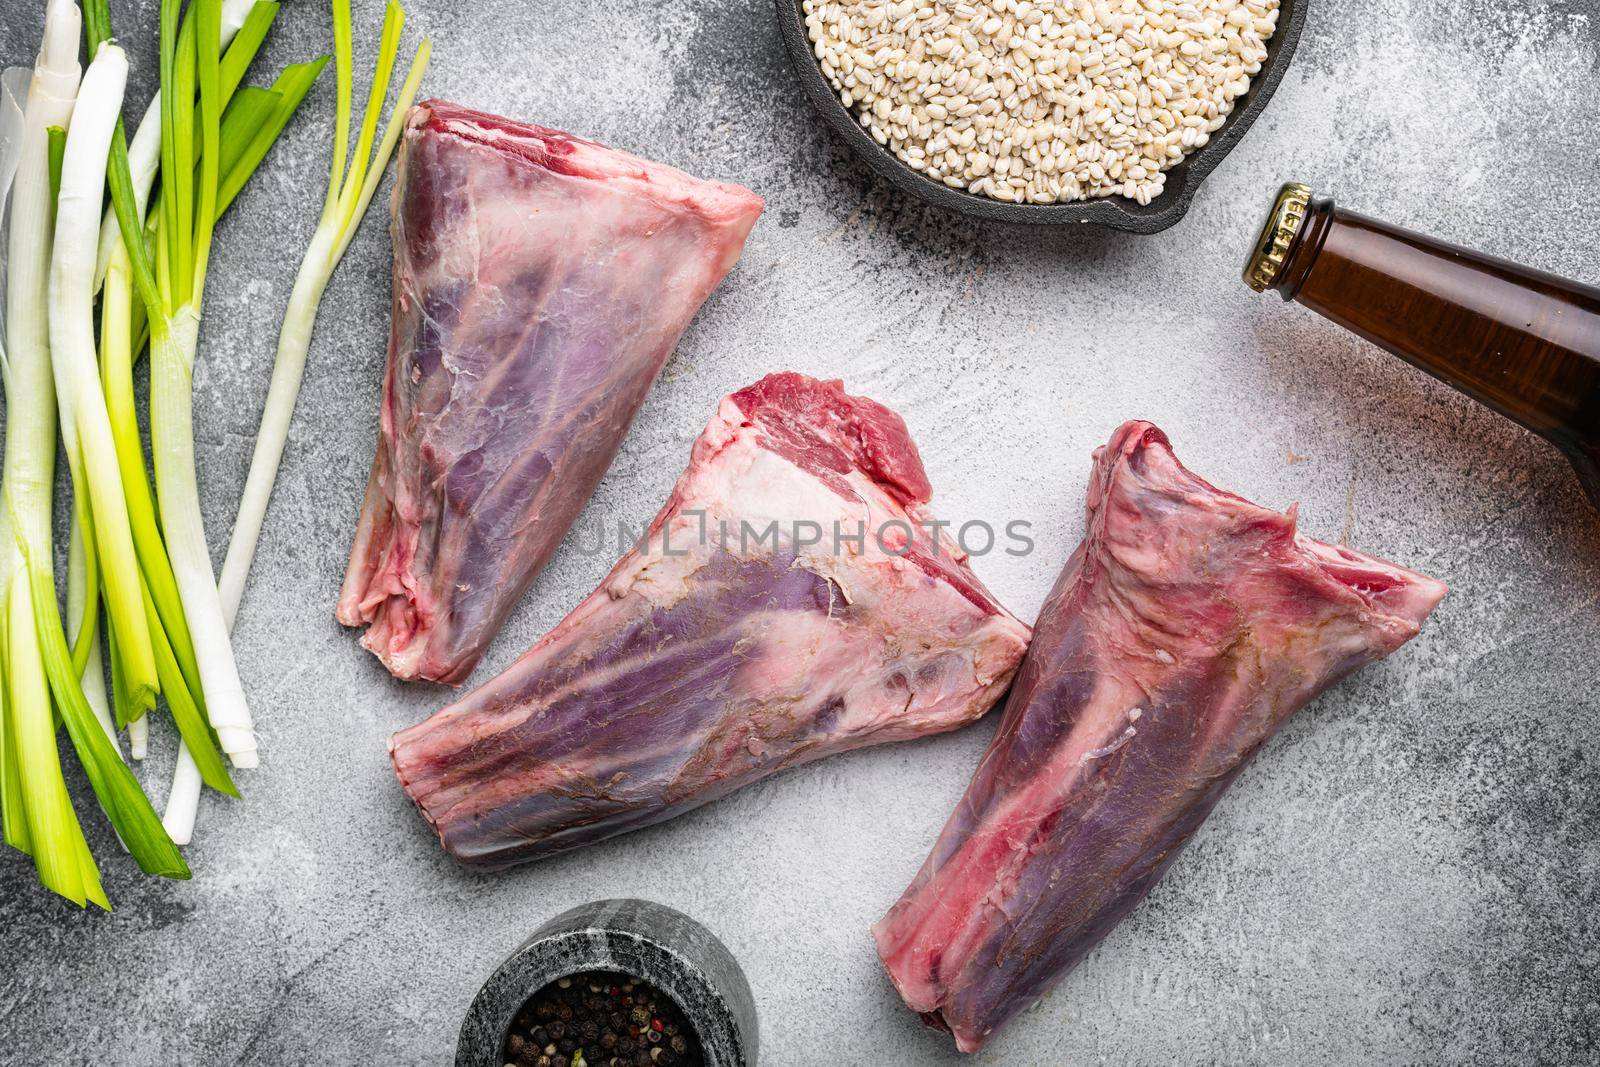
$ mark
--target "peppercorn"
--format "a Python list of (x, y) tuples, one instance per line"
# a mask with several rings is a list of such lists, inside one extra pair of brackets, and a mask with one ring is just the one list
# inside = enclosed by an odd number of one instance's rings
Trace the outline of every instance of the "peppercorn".
[(650, 984), (615, 974), (588, 972), (565, 976), (535, 993), (517, 1012), (503, 1048), (507, 1067), (599, 1067), (612, 1061), (615, 1067), (704, 1067), (693, 1033), (675, 1002)]

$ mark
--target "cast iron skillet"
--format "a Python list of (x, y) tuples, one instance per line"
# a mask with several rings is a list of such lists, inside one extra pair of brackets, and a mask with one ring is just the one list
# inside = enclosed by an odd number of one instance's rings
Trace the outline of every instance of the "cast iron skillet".
[(1310, 0), (1281, 0), (1278, 28), (1267, 45), (1268, 55), (1246, 94), (1239, 100), (1223, 127), (1201, 148), (1168, 172), (1164, 192), (1145, 207), (1119, 196), (1071, 203), (1043, 204), (1013, 204), (951, 188), (904, 165), (889, 149), (876, 143), (838, 98), (815, 59), (806, 30), (801, 0), (775, 0), (780, 31), (805, 93), (825, 120), (873, 170), (900, 189), (940, 207), (990, 221), (1031, 224), (1093, 223), (1140, 234), (1152, 234), (1177, 224), (1187, 212), (1200, 183), (1236, 145), (1265, 106), (1285, 74), (1307, 16)]

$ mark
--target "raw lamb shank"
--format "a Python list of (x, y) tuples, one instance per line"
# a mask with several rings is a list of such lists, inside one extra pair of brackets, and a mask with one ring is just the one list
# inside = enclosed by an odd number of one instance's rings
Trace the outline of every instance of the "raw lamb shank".
[(396, 774), (448, 851), (468, 868), (494, 869), (570, 849), (673, 817), (784, 768), (846, 750), (958, 728), (984, 714), (1007, 689), (1030, 633), (986, 592), (953, 542), (922, 524), (931, 488), (903, 421), (886, 407), (843, 392), (841, 383), (776, 374), (724, 399), (643, 544), (626, 553), (595, 592), (500, 677), (390, 741)]
[(1438, 582), (1377, 559), (1297, 535), (1295, 511), (1279, 515), (1215, 488), (1180, 465), (1160, 429), (1131, 421), (1097, 454), (1088, 500), (1088, 533), (1046, 603), (999, 728), (965, 794), (915, 881), (874, 930), (880, 957), (905, 1003), (971, 1053), (1075, 966), (1151, 889), (1253, 755), (1294, 712), (1342, 677), (1387, 655), (1413, 637), (1447, 590)]
[(502, 622), (546, 563), (606, 471), (637, 410), (694, 313), (737, 259), (763, 202), (743, 187), (714, 183), (566, 134), (432, 100), (408, 116), (392, 203), (393, 315), (378, 446), (337, 614), (342, 624), (369, 626), (363, 641), (397, 677), (459, 683), (469, 675)]

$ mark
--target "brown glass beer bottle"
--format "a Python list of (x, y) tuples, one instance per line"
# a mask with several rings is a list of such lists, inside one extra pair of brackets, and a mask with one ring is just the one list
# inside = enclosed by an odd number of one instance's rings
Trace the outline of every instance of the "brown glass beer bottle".
[(1245, 281), (1259, 292), (1274, 291), (1317, 312), (1444, 381), (1550, 441), (1566, 454), (1594, 505), (1600, 509), (1600, 290), (1449, 244), (1335, 207), (1331, 198), (1315, 198), (1305, 185), (1284, 186), (1245, 270)]

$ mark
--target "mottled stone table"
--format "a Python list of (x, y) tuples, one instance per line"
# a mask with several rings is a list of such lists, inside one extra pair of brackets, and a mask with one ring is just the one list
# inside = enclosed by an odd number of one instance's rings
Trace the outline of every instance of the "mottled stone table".
[[(1257, 126), (1203, 189), (1188, 220), (1157, 237), (981, 228), (896, 197), (847, 156), (794, 93), (766, 0), (416, 1), (409, 24), (437, 42), (426, 92), (575, 131), (759, 191), (769, 204), (740, 264), (691, 327), (583, 522), (653, 515), (719, 396), (777, 368), (837, 377), (903, 412), (924, 451), (942, 517), (1031, 520), (1037, 552), (979, 559), (977, 571), (1018, 614), (1030, 619), (1080, 532), (1089, 452), (1128, 416), (1153, 418), (1197, 471), (1268, 504), (1301, 503), (1305, 528), (1446, 578), (1455, 591), (1417, 642), (1304, 711), (1262, 754), (1149, 900), (1081, 968), (974, 1063), (1593, 1062), (1600, 1029), (1600, 529), (1562, 460), (1534, 439), (1304, 311), (1251, 295), (1236, 277), (1253, 228), (1280, 181), (1297, 177), (1375, 214), (1555, 271), (1598, 283), (1600, 7), (1594, 0), (1318, 0), (1293, 70)], [(89, 823), (116, 914), (78, 913), (38, 889), (20, 857), (0, 856), (0, 1060), (15, 1063), (444, 1063), (477, 984), (539, 921), (588, 898), (631, 895), (669, 903), (707, 922), (745, 963), (761, 1012), (767, 1064), (957, 1063), (949, 1044), (902, 1008), (876, 964), (867, 930), (916, 870), (994, 727), (851, 755), (786, 774), (662, 827), (496, 877), (464, 876), (441, 852), (392, 779), (384, 739), (442, 704), (444, 691), (395, 684), (330, 616), (371, 457), (388, 319), (389, 241), (374, 210), (330, 291), (237, 639), (262, 738), (264, 767), (241, 777), (245, 803), (206, 802), (186, 885), (139, 878), (98, 817)], [(207, 521), (220, 547), (240, 488), (294, 264), (313, 224), (328, 152), (333, 86), (328, 76), (220, 233), (196, 399)], [(537, 584), (478, 672), (487, 679), (563, 615), (609, 566), (567, 548)], [(274, 66), (327, 50), (331, 28), (321, 2), (288, 3), (265, 55)], [(154, 58), (154, 1), (113, 3), (147, 95)], [(0, 63), (32, 57), (42, 2), (2, 0)], [(170, 738), (155, 737), (156, 796), (164, 795)], [(358, 4), (359, 41), (373, 41), (381, 7)]]

